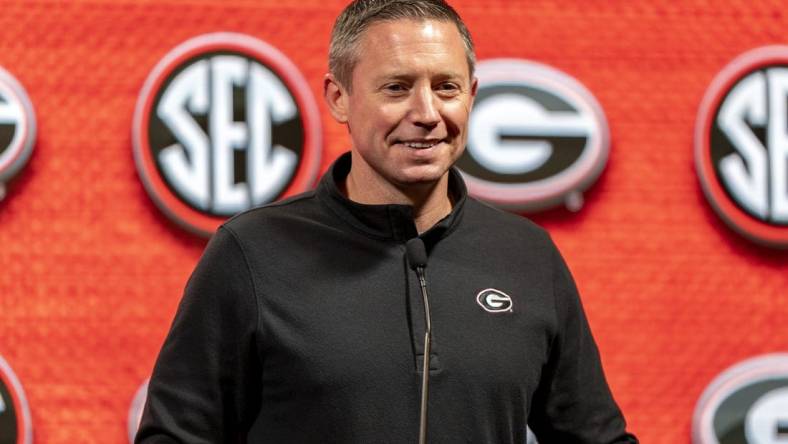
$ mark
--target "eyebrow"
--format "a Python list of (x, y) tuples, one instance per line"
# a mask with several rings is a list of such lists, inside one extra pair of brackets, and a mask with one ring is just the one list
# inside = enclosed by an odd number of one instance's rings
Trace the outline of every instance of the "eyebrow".
[[(409, 74), (399, 73), (393, 73), (389, 74), (383, 74), (374, 79), (379, 82), (389, 80), (398, 80), (409, 81), (419, 76)], [(463, 75), (455, 72), (442, 72), (436, 74), (432, 76), (432, 80), (436, 80), (440, 81), (445, 80), (452, 80), (456, 79), (461, 80), (463, 77)]]

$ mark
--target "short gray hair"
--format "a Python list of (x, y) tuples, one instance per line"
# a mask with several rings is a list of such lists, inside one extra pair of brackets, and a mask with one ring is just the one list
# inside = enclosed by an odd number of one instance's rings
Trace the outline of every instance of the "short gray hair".
[(468, 64), (470, 76), (473, 77), (476, 61), (473, 43), (469, 32), (459, 15), (449, 4), (442, 0), (355, 0), (347, 6), (337, 18), (332, 31), (329, 52), (329, 70), (339, 83), (350, 90), (352, 72), (358, 61), (357, 46), (361, 36), (368, 27), (377, 22), (392, 21), (404, 19), (449, 21), (455, 24), (464, 43), (466, 58)]

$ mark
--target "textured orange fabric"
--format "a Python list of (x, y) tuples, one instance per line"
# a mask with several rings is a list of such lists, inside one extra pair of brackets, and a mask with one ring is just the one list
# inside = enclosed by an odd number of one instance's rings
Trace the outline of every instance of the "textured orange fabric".
[[(27, 88), (39, 121), (38, 141), (31, 162), (10, 185), (9, 195), (0, 204), (0, 353), (14, 368), (29, 396), (37, 443), (125, 443), (127, 415), (133, 395), (148, 374), (172, 318), (185, 281), (206, 242), (176, 227), (156, 208), (143, 189), (133, 163), (130, 130), (134, 106), (143, 81), (160, 58), (178, 43), (201, 33), (220, 31), (244, 32), (276, 46), (298, 66), (319, 99), (330, 27), (344, 0), (285, 0), (29, 1), (6, 0), (0, 15), (0, 63)], [(756, 46), (786, 42), (788, 15), (780, 1), (551, 1), (455, 0), (455, 4), (474, 34), (479, 58), (518, 57), (549, 64), (579, 79), (602, 104), (611, 128), (612, 150), (606, 171), (586, 195), (585, 207), (577, 214), (558, 209), (532, 217), (552, 232), (577, 278), (612, 388), (633, 429), (644, 443), (688, 443), (692, 410), (704, 387), (724, 368), (753, 355), (788, 349), (788, 254), (751, 245), (725, 227), (703, 197), (693, 166), (692, 137), (699, 102), (714, 75), (735, 56)], [(334, 123), (320, 98), (325, 143), (321, 172), (349, 144), (345, 129)]]

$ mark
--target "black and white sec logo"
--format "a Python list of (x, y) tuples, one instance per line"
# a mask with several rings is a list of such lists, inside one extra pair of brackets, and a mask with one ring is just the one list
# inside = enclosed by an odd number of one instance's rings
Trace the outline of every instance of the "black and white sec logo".
[(693, 420), (693, 444), (779, 444), (788, 443), (788, 354), (774, 354), (749, 359), (730, 368), (718, 376), (703, 393), (696, 407)]
[(466, 150), (457, 163), (472, 194), (496, 205), (515, 210), (537, 210), (563, 204), (575, 211), (583, 207), (582, 192), (592, 185), (604, 169), (608, 157), (610, 138), (606, 118), (596, 99), (580, 82), (557, 69), (531, 61), (511, 59), (497, 59), (480, 62), (476, 74), (480, 82), (469, 122), (469, 132)]
[(749, 51), (736, 58), (717, 75), (705, 95), (699, 111), (695, 135), (695, 158), (696, 168), (704, 193), (718, 215), (734, 230), (757, 243), (779, 248), (788, 248), (788, 46), (768, 46)]
[(276, 48), (251, 36), (233, 33), (214, 33), (195, 37), (176, 47), (160, 61), (146, 80), (136, 107), (132, 134), (136, 166), (146, 190), (161, 210), (184, 227), (199, 234), (209, 235), (227, 218), (235, 213), (310, 189), (316, 179), (321, 153), (320, 115), (310, 88), (294, 64)]
[(30, 410), (21, 384), (8, 363), (0, 356), (0, 444), (31, 444), (33, 437)]
[(27, 162), (32, 152), (35, 140), (36, 130), (36, 121), (32, 104), (24, 88), (10, 73), (0, 67), (0, 201), (5, 196), (5, 185)]

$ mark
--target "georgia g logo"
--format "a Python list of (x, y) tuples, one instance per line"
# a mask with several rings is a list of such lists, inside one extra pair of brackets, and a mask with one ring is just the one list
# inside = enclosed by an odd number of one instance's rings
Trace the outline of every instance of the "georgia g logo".
[(23, 389), (18, 379), (6, 361), (0, 356), (0, 444), (31, 444), (33, 439), (31, 417), (29, 407)]
[(693, 422), (693, 444), (781, 444), (788, 443), (788, 354), (773, 354), (750, 359), (740, 363), (725, 371), (715, 379), (703, 393), (696, 407)]
[(228, 217), (240, 211), (310, 189), (316, 177), (321, 148), (319, 112), (308, 85), (293, 63), (275, 48), (250, 36), (232, 33), (213, 33), (193, 38), (176, 47), (159, 62), (145, 82), (135, 110), (133, 133), (135, 161), (146, 190), (160, 208), (175, 221), (194, 232), (208, 236)]
[(486, 311), (490, 313), (511, 312), (513, 304), (511, 297), (502, 291), (493, 288), (489, 288), (479, 292), (476, 299), (478, 304)]
[(32, 152), (35, 140), (36, 128), (35, 116), (32, 105), (24, 89), (15, 78), (4, 69), (0, 68), (0, 201), (5, 195), (5, 183), (19, 171), (26, 163)]
[(695, 157), (696, 167), (704, 193), (714, 209), (729, 226), (751, 240), (771, 247), (788, 248), (788, 47), (770, 46), (750, 51), (738, 57), (720, 72), (705, 95), (699, 111), (695, 137)]
[(609, 149), (609, 132), (606, 120), (601, 108), (592, 94), (575, 79), (551, 67), (530, 61), (510, 59), (487, 60), (479, 64), (476, 73), (480, 83), (469, 120), (469, 133), (466, 150), (457, 163), (473, 195), (497, 205), (516, 210), (537, 210), (561, 204), (574, 211), (582, 207), (582, 192), (593, 184), (605, 166)]

